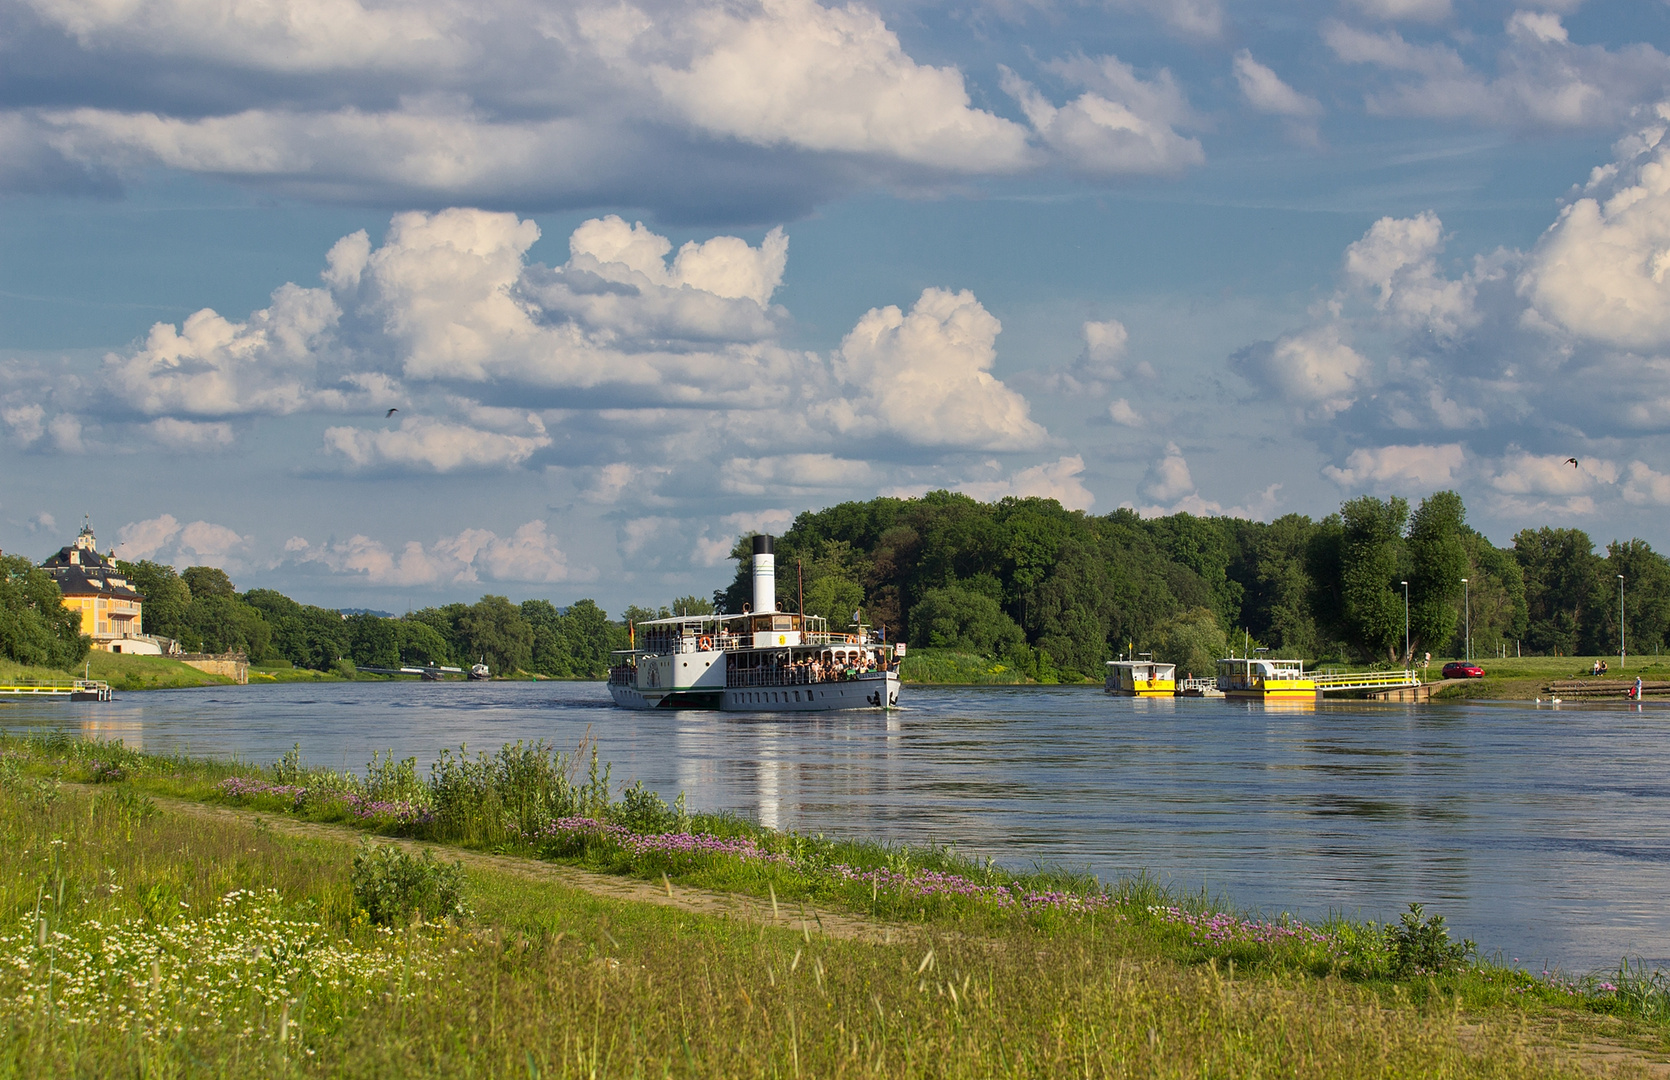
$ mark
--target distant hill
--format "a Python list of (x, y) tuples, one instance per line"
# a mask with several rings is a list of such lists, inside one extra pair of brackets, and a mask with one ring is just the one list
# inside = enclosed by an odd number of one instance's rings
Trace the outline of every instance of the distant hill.
[(390, 612), (380, 610), (360, 608), (341, 608), (337, 610), (342, 614), (346, 616), (361, 615), (367, 615), (382, 618), (396, 618), (395, 614)]

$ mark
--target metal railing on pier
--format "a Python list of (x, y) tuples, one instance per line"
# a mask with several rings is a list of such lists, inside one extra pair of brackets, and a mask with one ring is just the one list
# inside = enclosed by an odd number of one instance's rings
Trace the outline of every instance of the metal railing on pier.
[(1418, 672), (1407, 669), (1392, 671), (1344, 673), (1311, 673), (1318, 691), (1322, 693), (1367, 690), (1390, 690), (1417, 687), (1422, 684)]

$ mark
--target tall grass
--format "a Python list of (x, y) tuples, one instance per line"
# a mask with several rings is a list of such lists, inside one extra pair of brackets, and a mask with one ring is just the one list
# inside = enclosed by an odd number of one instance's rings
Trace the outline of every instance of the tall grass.
[(480, 871), (468, 874), (474, 913), (465, 924), (368, 925), (351, 900), (352, 845), (282, 836), (246, 822), (182, 817), (136, 793), (132, 778), (89, 790), (14, 771), (0, 785), (0, 1076), (97, 1075), (174, 1076), (859, 1077), (1259, 1076), (1324, 1077), (1541, 1077), (1561, 1074), (1512, 1022), (1463, 1023), (1453, 1006), (1415, 1008), (1333, 979), (1247, 976), (1223, 966), (1175, 964), (1142, 939), (1116, 933), (1063, 934), (1023, 924), (994, 939), (930, 928), (890, 945), (835, 940), (668, 909), (601, 900), (552, 885)]
[(1279, 978), (1342, 980), (1378, 993), (1424, 1002), (1456, 999), (1476, 1008), (1567, 1009), (1624, 1017), (1670, 1032), (1666, 975), (1630, 966), (1573, 979), (1557, 972), (1532, 973), (1476, 960), (1469, 942), (1452, 942), (1440, 918), (1415, 909), (1392, 925), (1334, 917), (1314, 922), (1242, 911), (1207, 894), (1180, 894), (1142, 873), (1113, 883), (1051, 867), (1023, 873), (943, 847), (916, 847), (777, 832), (729, 815), (693, 815), (637, 784), (616, 792), (593, 743), (562, 753), (542, 743), (506, 745), (493, 754), (444, 753), (425, 778), (411, 759), (375, 756), (362, 774), (310, 768), (296, 749), (268, 769), (138, 754), (117, 744), (79, 740), (60, 734), (24, 739), (0, 736), (0, 782), (19, 792), (54, 789), (59, 778), (101, 783), (133, 800), (149, 792), (218, 800), (312, 820), (350, 823), (362, 830), (537, 857), (640, 879), (824, 906), (923, 931), (1004, 941), (1018, 934), (1063, 940), (1114, 938), (1185, 966), (1217, 965)]

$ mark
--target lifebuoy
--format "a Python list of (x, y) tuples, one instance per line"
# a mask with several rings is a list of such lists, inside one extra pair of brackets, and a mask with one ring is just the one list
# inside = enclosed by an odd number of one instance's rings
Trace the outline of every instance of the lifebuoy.
[(699, 639), (698, 645), (699, 651), (710, 651), (712, 648), (712, 638), (704, 636)]

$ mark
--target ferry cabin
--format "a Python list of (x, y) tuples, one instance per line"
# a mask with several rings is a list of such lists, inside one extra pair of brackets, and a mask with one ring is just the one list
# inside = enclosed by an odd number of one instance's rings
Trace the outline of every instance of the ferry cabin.
[(1176, 694), (1175, 665), (1147, 660), (1125, 661), (1107, 661), (1106, 691), (1110, 693), (1123, 696), (1170, 697)]
[(1228, 697), (1267, 700), (1318, 700), (1320, 694), (1313, 675), (1304, 672), (1302, 660), (1243, 658), (1226, 658), (1219, 661), (1217, 667), (1217, 688)]

